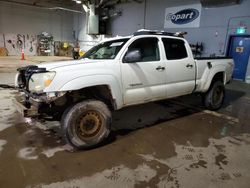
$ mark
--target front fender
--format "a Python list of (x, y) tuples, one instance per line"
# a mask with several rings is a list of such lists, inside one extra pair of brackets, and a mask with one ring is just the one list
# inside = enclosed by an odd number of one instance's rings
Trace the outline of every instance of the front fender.
[(119, 82), (114, 76), (110, 75), (88, 75), (90, 76), (86, 76), (78, 77), (74, 79), (69, 81), (56, 90), (59, 91), (68, 91), (79, 90), (88, 87), (102, 85), (108, 85), (110, 88), (113, 99), (115, 99), (116, 105), (118, 109), (122, 107), (123, 102), (123, 97), (120, 83)]

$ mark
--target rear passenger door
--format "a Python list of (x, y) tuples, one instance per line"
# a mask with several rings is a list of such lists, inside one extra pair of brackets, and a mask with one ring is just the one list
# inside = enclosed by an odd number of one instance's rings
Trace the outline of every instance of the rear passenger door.
[(193, 90), (195, 86), (195, 77), (196, 71), (195, 62), (193, 58), (192, 53), (189, 46), (185, 41), (185, 40), (173, 38), (164, 38), (163, 36), (162, 40), (164, 47), (165, 51), (166, 73), (166, 83), (167, 97), (174, 97), (192, 93)]

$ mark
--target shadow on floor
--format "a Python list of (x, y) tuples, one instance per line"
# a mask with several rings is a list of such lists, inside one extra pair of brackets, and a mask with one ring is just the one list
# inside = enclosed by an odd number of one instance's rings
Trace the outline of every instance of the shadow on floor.
[[(113, 114), (112, 130), (109, 137), (101, 145), (101, 146), (109, 144), (114, 142), (117, 138), (121, 136), (125, 136), (132, 133), (136, 130), (157, 125), (157, 124), (180, 118), (194, 114), (205, 110), (201, 102), (201, 96), (198, 94), (191, 95), (180, 97), (173, 99), (140, 105), (128, 107), (115, 112)], [(43, 144), (47, 146), (51, 147), (51, 145), (57, 146), (65, 144), (61, 138), (61, 131), (60, 126), (54, 126), (53, 128), (46, 131), (44, 136), (44, 131), (37, 130), (34, 136), (40, 139), (36, 141)], [(246, 93), (230, 89), (226, 89), (226, 95), (225, 102), (220, 113), (224, 111), (228, 106), (233, 104)], [(27, 139), (27, 145), (35, 145), (35, 143)], [(50, 122), (47, 123), (50, 124)], [(55, 141), (52, 140), (55, 139)]]
[[(105, 144), (115, 141), (117, 136), (124, 136), (129, 134), (135, 130), (156, 125), (160, 123), (187, 116), (206, 110), (202, 104), (202, 100), (200, 94), (192, 94), (194, 95), (189, 95), (173, 99), (167, 100), (135, 106), (129, 107), (116, 112), (113, 115), (113, 119), (112, 130), (111, 134), (107, 140), (106, 140)], [(221, 112), (223, 113), (225, 107), (226, 108), (245, 95), (245, 93), (243, 92), (230, 89), (226, 89), (226, 95), (223, 106)]]

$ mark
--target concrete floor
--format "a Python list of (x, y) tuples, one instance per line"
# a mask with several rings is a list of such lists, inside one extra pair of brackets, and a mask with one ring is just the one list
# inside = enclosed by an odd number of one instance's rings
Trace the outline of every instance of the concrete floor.
[[(113, 114), (113, 130), (110, 137), (101, 147), (90, 150), (73, 152), (71, 148), (62, 141), (58, 122), (40, 121), (30, 121), (30, 119), (23, 119), (15, 110), (11, 102), (12, 98), (17, 94), (15, 90), (0, 89), (0, 183), (1, 187), (27, 187), (76, 188), (80, 187), (87, 188), (149, 187), (169, 188), (187, 187), (198, 188), (202, 187), (249, 188), (250, 182), (250, 85), (238, 82), (234, 82), (227, 86), (227, 94), (224, 107), (216, 113), (203, 109), (200, 105), (200, 97), (195, 95), (182, 97), (176, 99), (126, 108)], [(11, 81), (12, 74), (6, 74), (0, 73), (2, 82), (6, 83)]]
[(25, 60), (21, 60), (21, 57), (17, 56), (0, 56), (0, 84), (11, 84), (14, 82), (15, 72), (16, 74), (16, 69), (24, 66), (33, 65), (41, 63), (44, 63), (53, 61), (68, 60), (73, 59), (70, 57), (52, 56), (25, 56)]

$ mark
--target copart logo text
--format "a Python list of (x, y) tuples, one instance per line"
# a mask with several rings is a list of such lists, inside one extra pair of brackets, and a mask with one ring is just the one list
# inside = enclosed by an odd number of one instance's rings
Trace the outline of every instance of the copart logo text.
[(193, 21), (197, 18), (199, 17), (199, 11), (195, 9), (185, 9), (183, 10), (182, 10), (174, 14), (173, 13), (169, 13), (166, 17), (166, 20), (171, 20), (172, 23), (177, 24), (185, 24), (189, 23)]

